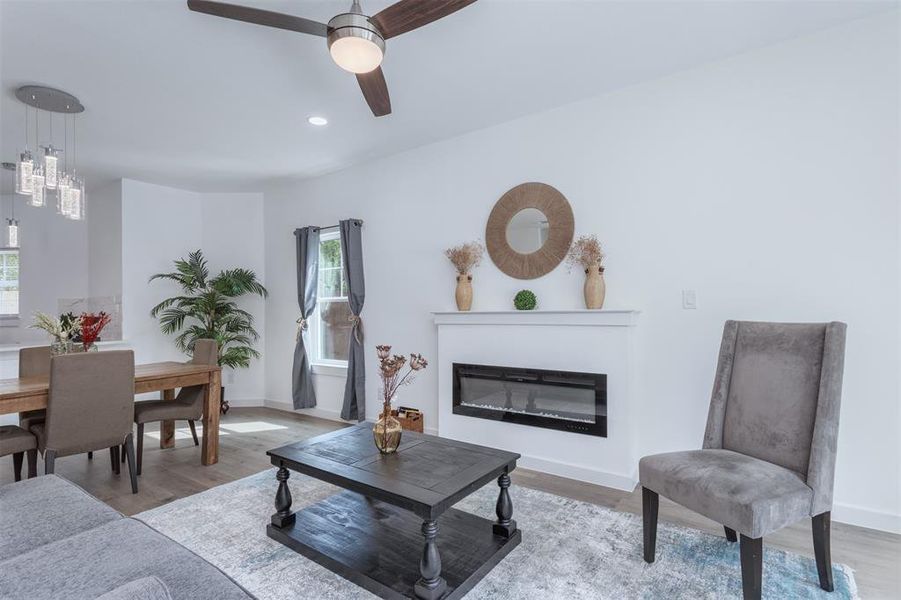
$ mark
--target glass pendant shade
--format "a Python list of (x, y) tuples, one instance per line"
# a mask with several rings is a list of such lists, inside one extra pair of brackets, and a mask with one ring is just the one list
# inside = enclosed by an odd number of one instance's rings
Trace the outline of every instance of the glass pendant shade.
[(26, 202), (31, 206), (36, 207), (43, 207), (45, 204), (45, 194), (43, 170), (39, 165), (34, 171), (32, 179), (33, 182), (31, 198)]
[(58, 176), (57, 163), (58, 159), (52, 148), (48, 146), (45, 149), (43, 170), (45, 179), (44, 184), (47, 189), (56, 189), (58, 184)]
[(62, 215), (68, 217), (69, 211), (69, 191), (70, 189), (68, 180), (64, 174), (58, 176), (57, 187), (57, 212)]
[(68, 218), (75, 220), (82, 220), (82, 192), (80, 186), (73, 180), (69, 190), (69, 209)]
[(18, 229), (18, 221), (14, 219), (7, 219), (8, 223), (7, 230), (7, 247), (12, 248), (19, 248)]
[(30, 152), (27, 150), (19, 155), (20, 157), (16, 164), (16, 178), (15, 193), (23, 195), (32, 195), (33, 183), (34, 162)]

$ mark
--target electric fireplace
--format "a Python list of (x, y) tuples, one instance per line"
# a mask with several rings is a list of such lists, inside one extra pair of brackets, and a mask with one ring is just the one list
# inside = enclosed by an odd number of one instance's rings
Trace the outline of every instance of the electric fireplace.
[(453, 363), (453, 413), (461, 415), (603, 437), (607, 437), (606, 389), (606, 374)]

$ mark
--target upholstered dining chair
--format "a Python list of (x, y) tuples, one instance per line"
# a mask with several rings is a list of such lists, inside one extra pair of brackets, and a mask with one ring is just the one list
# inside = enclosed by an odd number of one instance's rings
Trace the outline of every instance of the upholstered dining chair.
[(739, 533), (743, 595), (745, 599), (760, 599), (762, 587), (763, 536), (807, 517), (812, 517), (813, 543), (820, 587), (828, 592), (833, 590), (830, 541), (830, 522), (844, 357), (846, 324), (838, 322), (801, 324), (726, 321), (702, 449), (645, 456), (640, 460), (639, 476), (642, 487), (644, 527), (644, 561), (654, 563), (659, 494), (724, 525), (726, 538), (733, 543)]
[[(51, 346), (34, 347), (23, 348), (19, 349), (18, 378), (48, 377), (50, 372)], [(42, 409), (19, 412), (19, 426), (27, 432), (33, 424), (42, 423), (46, 416), (46, 411)]]
[[(171, 420), (184, 420), (188, 421), (195, 446), (200, 445), (196, 431), (195, 421), (201, 418), (203, 411), (203, 403), (205, 395), (205, 386), (199, 385), (186, 387), (181, 389), (174, 400), (152, 400), (137, 402), (134, 409), (134, 421), (137, 425), (137, 475), (142, 473), (142, 464), (144, 427), (146, 423)], [(216, 341), (211, 339), (200, 339), (195, 342), (192, 358), (189, 363), (195, 364), (214, 365), (218, 364), (218, 349)]]
[(109, 448), (114, 472), (119, 472), (118, 450), (123, 443), (126, 449), (132, 492), (137, 494), (137, 483), (132, 428), (132, 420), (134, 401), (134, 356), (131, 350), (71, 354), (53, 357), (51, 361), (47, 413), (45, 422), (30, 426), (38, 441), (38, 448), (44, 455), (46, 475), (54, 473), (55, 460), (60, 457)]
[(28, 478), (36, 477), (37, 473), (36, 467), (37, 455), (37, 444), (35, 436), (21, 427), (13, 425), (0, 426), (0, 457), (12, 455), (14, 470), (14, 480), (20, 482), (23, 459), (26, 454), (28, 458)]

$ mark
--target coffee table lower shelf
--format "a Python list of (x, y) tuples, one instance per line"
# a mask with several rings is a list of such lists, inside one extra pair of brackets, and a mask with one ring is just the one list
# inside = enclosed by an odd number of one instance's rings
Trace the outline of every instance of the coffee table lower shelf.
[[(420, 529), (423, 522), (413, 513), (350, 491), (344, 491), (296, 513), (294, 523), (281, 529), (269, 524), (267, 531), (268, 536), (362, 587), (383, 598), (400, 600), (414, 597), (414, 583), (420, 578), (419, 565), (424, 543)], [(453, 600), (462, 597), (522, 540), (518, 529), (508, 538), (494, 534), (490, 520), (451, 508), (438, 519), (439, 531), (437, 541), (442, 563), (441, 576), (447, 581), (447, 590), (441, 600)]]

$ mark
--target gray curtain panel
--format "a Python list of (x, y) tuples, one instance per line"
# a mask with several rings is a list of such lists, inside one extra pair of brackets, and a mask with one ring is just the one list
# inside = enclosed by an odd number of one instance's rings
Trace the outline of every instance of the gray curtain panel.
[(360, 316), (364, 304), (365, 290), (361, 238), (362, 221), (358, 219), (348, 219), (339, 222), (345, 277), (347, 282), (349, 307), (352, 313), (352, 333), (349, 344), (347, 378), (341, 415), (342, 419), (363, 421), (365, 417), (365, 372), (362, 323)]
[(304, 332), (308, 329), (307, 321), (313, 314), (316, 307), (318, 286), (318, 273), (320, 229), (316, 227), (306, 227), (295, 230), (297, 257), (297, 290), (301, 317), (297, 320), (297, 328), (292, 375), (292, 391), (293, 405), (295, 409), (315, 407), (317, 403), (313, 384), (310, 360), (304, 344)]

